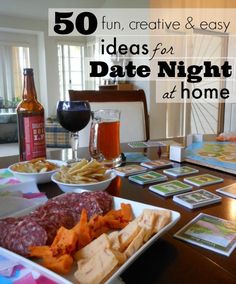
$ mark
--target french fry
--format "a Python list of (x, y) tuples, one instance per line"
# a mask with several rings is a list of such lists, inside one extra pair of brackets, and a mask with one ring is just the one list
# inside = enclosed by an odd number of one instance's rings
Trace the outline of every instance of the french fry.
[(84, 159), (77, 163), (73, 163), (73, 164), (69, 166), (65, 166), (61, 168), (56, 177), (57, 180), (61, 182), (73, 184), (94, 183), (102, 181), (106, 179), (107, 177), (106, 172), (107, 168), (105, 167), (100, 163), (95, 160), (88, 161)]
[(77, 163), (72, 164), (72, 166), (68, 171), (68, 173), (72, 174), (73, 172), (78, 170), (79, 169), (80, 169), (85, 165), (87, 164), (87, 160), (85, 159), (83, 159)]

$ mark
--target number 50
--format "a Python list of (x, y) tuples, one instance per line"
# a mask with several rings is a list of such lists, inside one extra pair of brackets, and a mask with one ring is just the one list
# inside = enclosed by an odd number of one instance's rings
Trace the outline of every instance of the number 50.
[[(89, 35), (95, 32), (97, 28), (97, 19), (95, 15), (89, 12), (82, 12), (76, 17), (75, 24), (76, 29), (80, 34), (85, 35)], [(74, 23), (69, 19), (73, 14), (73, 12), (55, 12), (55, 22), (54, 31), (58, 34), (64, 35), (72, 33), (74, 30)], [(87, 26), (86, 23), (86, 19), (87, 21)], [(63, 27), (64, 24), (64, 29)]]

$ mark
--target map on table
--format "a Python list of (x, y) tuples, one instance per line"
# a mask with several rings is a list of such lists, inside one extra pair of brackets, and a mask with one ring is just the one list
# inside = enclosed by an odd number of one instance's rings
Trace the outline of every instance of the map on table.
[(185, 150), (185, 161), (209, 167), (227, 172), (236, 174), (236, 142), (196, 142), (188, 146)]

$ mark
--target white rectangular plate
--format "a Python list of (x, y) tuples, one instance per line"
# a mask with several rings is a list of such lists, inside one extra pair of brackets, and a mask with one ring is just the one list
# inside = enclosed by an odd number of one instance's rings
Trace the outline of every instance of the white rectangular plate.
[[(106, 284), (111, 283), (133, 262), (137, 258), (152, 244), (161, 236), (173, 227), (177, 222), (180, 218), (180, 213), (175, 211), (171, 211), (172, 215), (171, 221), (168, 225), (163, 228), (151, 238), (133, 255), (110, 277), (106, 283)], [(121, 203), (129, 203), (132, 207), (134, 215), (134, 217), (137, 217), (142, 213), (143, 209), (157, 209), (155, 210), (161, 209), (165, 209), (163, 208), (157, 207), (146, 204), (133, 201), (116, 197), (114, 197), (114, 205), (115, 209), (119, 209)]]
[[(180, 213), (175, 211), (170, 210), (171, 212), (171, 222), (163, 228), (146, 242), (138, 251), (134, 254), (115, 272), (105, 283), (106, 284), (111, 284), (130, 264), (137, 258), (152, 244), (161, 236), (173, 227), (177, 222), (180, 218)], [(143, 209), (149, 209), (164, 210), (167, 208), (162, 208), (142, 203), (136, 202), (131, 200), (115, 197), (113, 197), (114, 207), (114, 209), (120, 209), (120, 204), (123, 203), (128, 203), (132, 206), (133, 214), (134, 212), (134, 217), (138, 217), (143, 211)], [(71, 281), (71, 283), (76, 283), (76, 281), (73, 275), (75, 271), (73, 270), (70, 275), (66, 276), (62, 276), (68, 281)], [(29, 212), (25, 211), (24, 212), (24, 215), (28, 213)], [(28, 260), (26, 260), (30, 262), (32, 261)], [(22, 216), (23, 214), (19, 214)]]
[(35, 274), (37, 275), (39, 272), (39, 274), (44, 276), (58, 284), (71, 284), (71, 282), (67, 280), (55, 273), (32, 261), (19, 255), (14, 253), (10, 251), (0, 247), (0, 257), (3, 257), (9, 259), (16, 264), (19, 264), (30, 270)]

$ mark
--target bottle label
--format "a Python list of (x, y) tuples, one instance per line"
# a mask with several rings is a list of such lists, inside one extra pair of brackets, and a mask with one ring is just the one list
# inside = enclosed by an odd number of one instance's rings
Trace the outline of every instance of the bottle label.
[(26, 160), (28, 160), (40, 157), (46, 157), (45, 136), (44, 118), (41, 116), (35, 116), (31, 117), (24, 117), (24, 127), (25, 139), (24, 137), (25, 142), (25, 146)]

